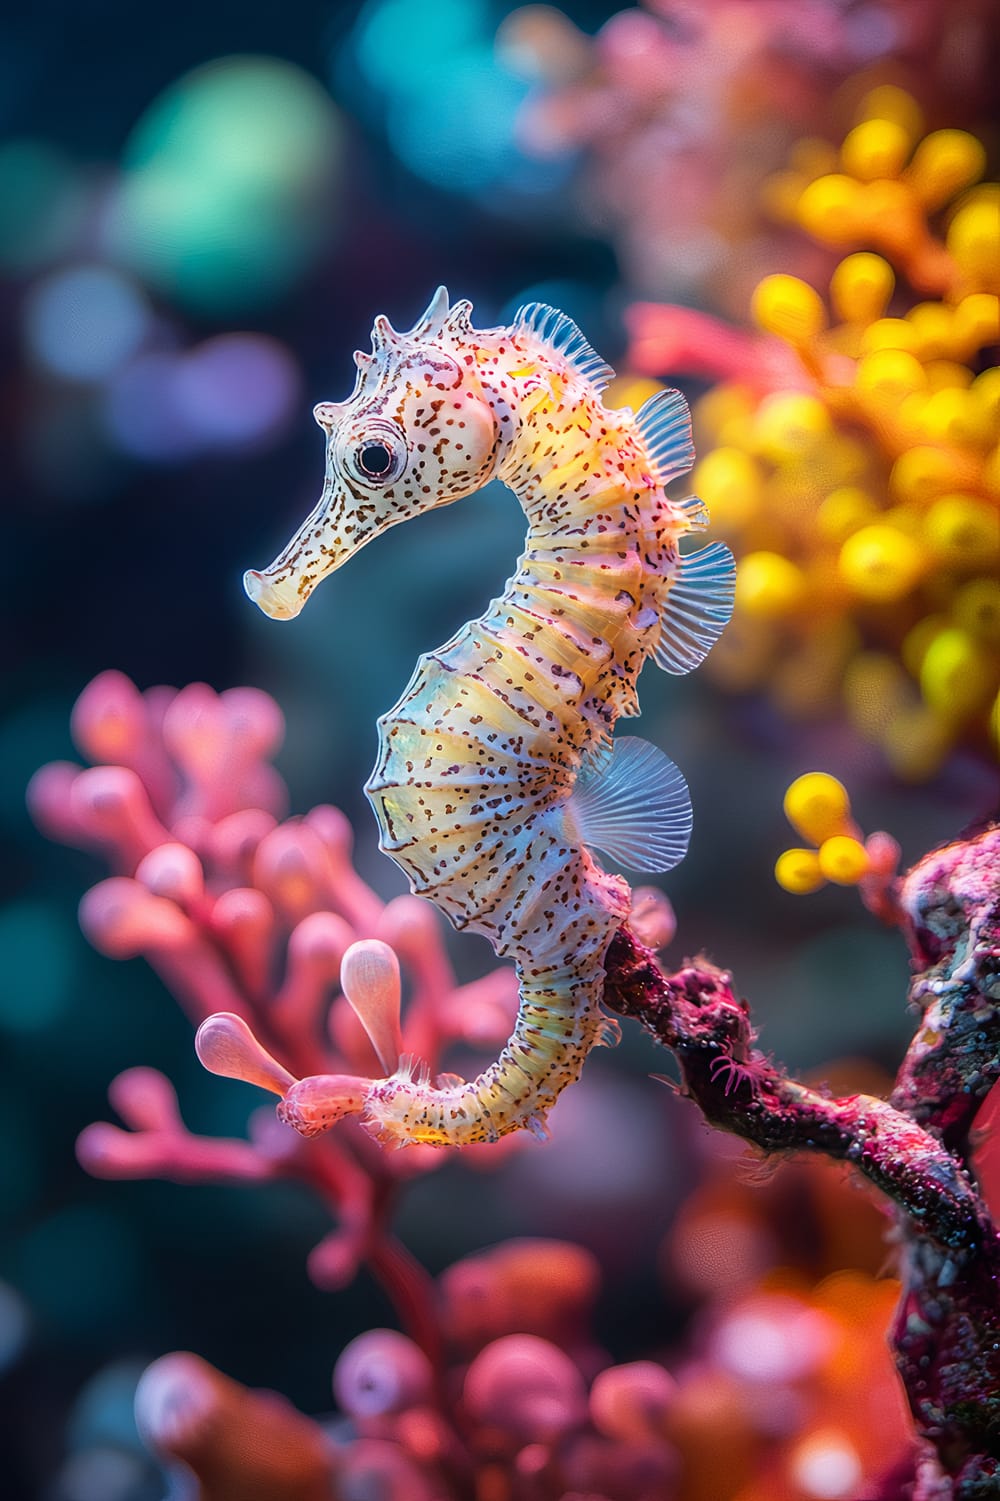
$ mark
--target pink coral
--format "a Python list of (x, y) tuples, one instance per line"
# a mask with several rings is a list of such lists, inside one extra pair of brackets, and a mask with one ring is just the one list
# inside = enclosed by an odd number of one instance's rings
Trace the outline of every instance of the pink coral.
[[(508, 62), (536, 85), (524, 106), (518, 129), (522, 147), (538, 157), (574, 157), (579, 214), (614, 241), (628, 289), (641, 296), (706, 295), (736, 313), (787, 237), (766, 223), (759, 186), (797, 136), (835, 131), (853, 89), (870, 85), (886, 73), (904, 82), (917, 80), (952, 113), (983, 107), (991, 90), (988, 0), (811, 0), (646, 0), (611, 16), (591, 38), (555, 7), (533, 3), (512, 12), (501, 29), (500, 42)], [(823, 264), (822, 254), (797, 246), (797, 267), (805, 275)], [(823, 150), (825, 143), (811, 139), (804, 149)]]
[[(282, 714), (268, 694), (248, 688), (216, 693), (205, 684), (141, 693), (125, 675), (109, 670), (86, 687), (72, 714), (73, 737), (92, 769), (57, 762), (36, 773), (27, 796), (35, 820), (50, 837), (100, 852), (116, 873), (90, 890), (81, 902), (81, 924), (94, 946), (111, 958), (144, 956), (197, 1025), (223, 1012), (229, 1021), (207, 1035), (206, 1048), (252, 1049), (254, 1082), (283, 1094), (296, 1076), (368, 1076), (404, 1048), (436, 1062), (453, 1043), (491, 1047), (508, 1035), (517, 994), (512, 973), (500, 968), (469, 985), (457, 985), (434, 912), (418, 898), (403, 896), (385, 904), (359, 877), (351, 862), (352, 833), (344, 815), (332, 806), (317, 807), (303, 818), (282, 818), (288, 795), (270, 760), (283, 738)], [(253, 1117), (249, 1141), (226, 1141), (194, 1135), (183, 1124), (171, 1084), (152, 1068), (124, 1072), (111, 1086), (110, 1099), (128, 1129), (97, 1122), (82, 1133), (77, 1151), (84, 1166), (103, 1177), (161, 1176), (186, 1181), (290, 1177), (307, 1181), (331, 1207), (339, 1223), (310, 1258), (310, 1273), (322, 1287), (343, 1286), (366, 1257), (418, 1322), (414, 1286), (423, 1276), (384, 1229), (386, 1197), (402, 1179), (439, 1163), (433, 1151), (384, 1155), (356, 1127), (309, 1145), (266, 1115)], [(404, 1018), (400, 1023), (400, 964), (410, 990)]]
[[(673, 914), (649, 894), (608, 951), (605, 1003), (641, 1023), (679, 1060), (685, 1089), (709, 1123), (742, 1136), (770, 1155), (807, 1150), (852, 1163), (888, 1202), (900, 1238), (902, 1295), (889, 1335), (920, 1442), (915, 1483), (911, 1437), (883, 1339), (897, 1285), (868, 1275), (880, 1251), (864, 1228), (860, 1270), (829, 1274), (821, 1263), (767, 1273), (767, 1224), (760, 1212), (704, 1199), (679, 1219), (669, 1245), (671, 1283), (710, 1298), (684, 1349), (667, 1370), (653, 1336), (651, 1357), (614, 1365), (590, 1327), (600, 1276), (591, 1253), (561, 1241), (518, 1240), (465, 1257), (433, 1282), (387, 1228), (399, 1180), (442, 1160), (434, 1151), (384, 1154), (355, 1124), (311, 1142), (262, 1113), (244, 1142), (202, 1138), (186, 1131), (171, 1084), (152, 1068), (130, 1068), (111, 1084), (110, 1099), (128, 1129), (97, 1122), (80, 1136), (80, 1160), (99, 1176), (234, 1180), (289, 1176), (311, 1185), (340, 1221), (309, 1258), (312, 1277), (327, 1289), (346, 1284), (363, 1258), (385, 1285), (406, 1332), (374, 1328), (350, 1342), (334, 1365), (333, 1389), (343, 1419), (329, 1432), (272, 1394), (250, 1391), (190, 1353), (167, 1355), (147, 1369), (135, 1397), (140, 1432), (164, 1462), (194, 1474), (201, 1501), (300, 1501), (380, 1495), (392, 1501), (559, 1501), (584, 1496), (626, 1501), (810, 1498), (830, 1479), (888, 1497), (959, 1498), (995, 1481), (998, 1234), (967, 1169), (974, 1120), (997, 1076), (997, 829), (990, 828), (928, 856), (903, 879), (886, 866), (876, 910), (903, 930), (915, 965), (910, 998), (924, 1015), (888, 1101), (873, 1093), (829, 1094), (798, 1083), (756, 1050), (749, 1010), (724, 973), (701, 959), (668, 976), (647, 945), (670, 936)], [(347, 821), (332, 808), (279, 823), (284, 791), (266, 760), (280, 737), (280, 716), (265, 694), (137, 689), (112, 672), (85, 691), (73, 721), (80, 749), (118, 764), (45, 767), (29, 789), (34, 816), (51, 835), (103, 851), (117, 872), (85, 897), (81, 917), (94, 942), (111, 956), (146, 955), (199, 1024), (202, 1059), (274, 1092), (307, 1123), (317, 1076), (323, 1109), (415, 1042), (434, 1057), (454, 1040), (494, 1040), (508, 1028), (511, 990), (498, 975), (457, 988), (433, 918), (411, 897), (383, 904), (352, 869)], [(740, 1281), (715, 1275), (733, 1233), (757, 1258)], [(854, 1222), (847, 1198), (827, 1211), (815, 1195), (814, 1211)], [(412, 992), (401, 1016), (403, 980)]]

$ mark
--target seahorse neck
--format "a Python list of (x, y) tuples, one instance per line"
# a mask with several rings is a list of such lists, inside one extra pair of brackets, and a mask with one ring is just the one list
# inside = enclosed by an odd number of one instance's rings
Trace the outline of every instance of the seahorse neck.
[(477, 623), (491, 642), (505, 642), (511, 632), (527, 649), (539, 630), (545, 631), (550, 668), (534, 674), (532, 693), (543, 710), (556, 712), (564, 744), (579, 754), (593, 741), (605, 738), (619, 715), (637, 714), (636, 681), (658, 619), (672, 535), (663, 525), (664, 496), (648, 472), (648, 462), (631, 426), (631, 413), (600, 410), (589, 416), (590, 436), (562, 432), (538, 446), (539, 436), (523, 433), (518, 466), (510, 465), (503, 477), (516, 495), (529, 522), (524, 551), (504, 593)]
[(631, 412), (606, 410), (593, 397), (554, 414), (548, 402), (525, 420), (499, 475), (515, 494), (528, 521), (530, 532), (535, 538), (572, 537), (608, 529), (606, 514), (628, 506), (633, 513), (650, 492), (650, 477), (636, 439)]

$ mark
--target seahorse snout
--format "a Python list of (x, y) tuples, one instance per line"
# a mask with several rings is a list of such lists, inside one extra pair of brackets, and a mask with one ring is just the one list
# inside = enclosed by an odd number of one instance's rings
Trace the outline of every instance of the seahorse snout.
[(248, 596), (265, 614), (274, 619), (291, 619), (298, 615), (303, 607), (305, 596), (299, 589), (296, 575), (288, 573), (274, 577), (269, 570), (261, 571), (248, 570), (243, 577), (244, 588)]

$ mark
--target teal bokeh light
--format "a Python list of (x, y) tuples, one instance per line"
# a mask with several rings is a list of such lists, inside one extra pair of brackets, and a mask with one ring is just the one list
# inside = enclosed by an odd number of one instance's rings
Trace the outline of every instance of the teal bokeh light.
[(267, 304), (294, 281), (325, 242), (335, 220), (333, 201), (341, 143), (340, 116), (319, 82), (292, 64), (266, 56), (221, 58), (186, 75), (155, 100), (136, 126), (126, 148), (123, 180), (110, 231), (115, 249), (156, 286), (192, 310), (223, 315)]
[(357, 62), (366, 79), (376, 88), (389, 95), (432, 96), (447, 82), (455, 60), (486, 45), (493, 29), (489, 8), (482, 0), (369, 0), (359, 19), (356, 35)]
[(53, 261), (68, 250), (80, 228), (85, 212), (85, 197), (82, 174), (63, 154), (43, 142), (24, 139), (0, 144), (0, 268), (12, 274), (27, 273)]
[(515, 120), (528, 91), (527, 85), (507, 70), (497, 56), (494, 39), (497, 17), (488, 0), (368, 0), (358, 19), (351, 45), (352, 59), (370, 94), (384, 113), (385, 129), (394, 152), (412, 172), (437, 186), (473, 194), (490, 186), (519, 180), (524, 164), (515, 142)]
[(126, 1220), (110, 1210), (83, 1204), (66, 1206), (33, 1226), (20, 1240), (14, 1254), (14, 1280), (43, 1325), (61, 1330), (69, 1339), (89, 1337), (106, 1322), (115, 1320), (136, 1296), (142, 1274), (138, 1244)]
[(72, 967), (72, 953), (64, 915), (43, 901), (24, 899), (9, 904), (0, 910), (0, 954), (3, 960), (0, 976), (0, 1029), (20, 1034), (44, 1031), (58, 1021), (69, 1005)]

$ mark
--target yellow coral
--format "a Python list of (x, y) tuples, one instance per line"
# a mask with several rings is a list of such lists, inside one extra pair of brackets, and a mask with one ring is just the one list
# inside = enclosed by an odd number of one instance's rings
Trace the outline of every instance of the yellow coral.
[(842, 783), (828, 773), (808, 772), (797, 778), (786, 790), (783, 810), (796, 832), (812, 842), (817, 848), (793, 848), (782, 853), (775, 864), (775, 878), (783, 889), (794, 894), (807, 894), (817, 890), (828, 881), (845, 886), (857, 884), (874, 871), (885, 877), (890, 876), (893, 859), (887, 865), (878, 850), (885, 851), (886, 835), (875, 836), (870, 853), (852, 819), (849, 795)]
[(869, 252), (859, 252), (847, 256), (838, 265), (831, 278), (830, 295), (833, 308), (845, 323), (869, 324), (882, 317), (893, 293), (896, 280), (891, 266), (883, 257)]
[(919, 579), (925, 567), (925, 556), (921, 547), (895, 525), (874, 524), (857, 531), (845, 541), (840, 553), (839, 566), (841, 575), (857, 598), (881, 602), (898, 600), (910, 591)]
[(809, 284), (796, 277), (783, 274), (776, 274), (765, 278), (756, 288), (751, 301), (751, 315), (761, 328), (794, 345), (805, 343), (816, 337), (826, 325), (826, 314), (821, 297)]
[(787, 789), (784, 800), (784, 813), (797, 833), (820, 844), (836, 835), (842, 835), (848, 829), (850, 820), (850, 803), (847, 791), (840, 781), (827, 773), (811, 772), (798, 777)]
[(809, 894), (821, 888), (826, 880), (820, 868), (817, 852), (807, 849), (790, 849), (780, 855), (775, 866), (775, 877), (778, 883), (783, 889), (792, 894)]
[(855, 885), (870, 869), (870, 861), (864, 846), (857, 840), (849, 836), (835, 836), (824, 841), (818, 852), (818, 861), (821, 872), (826, 879), (839, 885)]
[(849, 794), (841, 782), (826, 772), (807, 772), (794, 780), (784, 796), (784, 812), (796, 832), (812, 842), (815, 848), (796, 847), (782, 852), (774, 869), (776, 882), (791, 894), (808, 894), (821, 888), (827, 881), (846, 887), (866, 882), (868, 902), (894, 880), (900, 853), (898, 843), (883, 831), (865, 838), (852, 819)]
[(807, 590), (805, 577), (800, 569), (785, 557), (773, 552), (760, 551), (748, 555), (740, 560), (737, 571), (736, 598), (738, 607), (749, 615), (767, 619), (780, 618), (791, 614), (805, 602)]
[(801, 142), (784, 177), (780, 212), (816, 239), (841, 251), (825, 297), (805, 279), (780, 272), (763, 278), (750, 308), (756, 326), (796, 353), (802, 375), (781, 385), (777, 359), (746, 383), (722, 382), (695, 409), (701, 460), (694, 478), (720, 534), (732, 541), (739, 558), (734, 623), (711, 668), (728, 687), (765, 687), (783, 708), (813, 713), (838, 692), (856, 729), (880, 744), (890, 764), (906, 778), (931, 775), (959, 738), (987, 747), (1000, 679), (1000, 586), (994, 581), (1000, 554), (1000, 373), (988, 353), (1000, 336), (1000, 185), (981, 182), (987, 160), (981, 143), (967, 131), (942, 129), (925, 136), (918, 103), (893, 85), (870, 92), (836, 158), (824, 143)]

